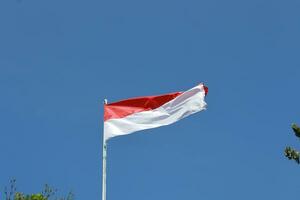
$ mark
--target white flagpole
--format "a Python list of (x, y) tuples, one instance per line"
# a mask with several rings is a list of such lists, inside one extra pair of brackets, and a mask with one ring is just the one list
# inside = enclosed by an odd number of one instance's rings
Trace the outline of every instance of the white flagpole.
[[(106, 169), (107, 153), (107, 143), (104, 136), (104, 131), (103, 133), (103, 164), (102, 181), (102, 200), (106, 200)], [(105, 104), (107, 104), (107, 100), (105, 98), (104, 103)]]
[(106, 200), (106, 168), (107, 152), (107, 144), (103, 136), (103, 166), (102, 181), (102, 200)]

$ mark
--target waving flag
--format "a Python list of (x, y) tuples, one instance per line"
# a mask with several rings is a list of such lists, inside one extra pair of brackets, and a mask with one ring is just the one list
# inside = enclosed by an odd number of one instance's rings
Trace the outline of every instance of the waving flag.
[(209, 89), (201, 83), (195, 87), (184, 92), (178, 92), (155, 96), (138, 97), (104, 105), (104, 139), (105, 141), (112, 137), (129, 134), (138, 131), (162, 126), (171, 124), (192, 114), (206, 109), (206, 105), (204, 99)]

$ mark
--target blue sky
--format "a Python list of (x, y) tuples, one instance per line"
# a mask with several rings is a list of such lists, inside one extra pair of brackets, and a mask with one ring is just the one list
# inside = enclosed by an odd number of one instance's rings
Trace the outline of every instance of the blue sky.
[(147, 1), (129, 0), (125, 1), (73, 0), (1, 0), (0, 5), (0, 159), (0, 187), (4, 188), (12, 177), (17, 178), (19, 190), (29, 193), (38, 192), (46, 182), (66, 193), (70, 190), (74, 191), (76, 199), (101, 199), (101, 159), (103, 99), (107, 98), (110, 102), (136, 96), (152, 95), (189, 89), (202, 81), (210, 88), (207, 98), (208, 109), (172, 125), (112, 139), (109, 143), (107, 200), (129, 199), (134, 200), (171, 200), (268, 199), (278, 200), (287, 199), (298, 199), (300, 168), (296, 163), (285, 159), (282, 152), (287, 144), (300, 149), (300, 142), (293, 135), (289, 125), (293, 122), (300, 123), (299, 95), (300, 53), (300, 1), (259, 0), (245, 1), (232, 0), (224, 1), (219, 0), (199, 1), (157, 0)]

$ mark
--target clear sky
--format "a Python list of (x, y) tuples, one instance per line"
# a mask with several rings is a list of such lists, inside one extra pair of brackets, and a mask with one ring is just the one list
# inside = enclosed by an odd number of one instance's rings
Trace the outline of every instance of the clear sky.
[[(4, 188), (12, 176), (18, 180), (18, 190), (31, 193), (40, 191), (44, 183), (48, 183), (64, 193), (73, 190), (77, 200), (101, 200), (101, 192), (103, 108), (102, 103), (105, 97), (110, 102), (136, 96), (153, 95), (185, 90), (203, 81), (210, 89), (207, 97), (208, 109), (172, 125), (115, 138), (109, 141), (108, 164), (107, 200), (184, 200), (208, 200), (299, 199), (300, 166), (284, 157), (283, 150), (287, 144), (300, 149), (300, 141), (295, 138), (290, 127), (291, 122), (300, 122), (300, 59), (300, 1), (258, 0), (245, 1), (235, 0), (150, 0), (112, 0), (108, 1), (94, 0), (0, 0), (0, 187)], [(3, 195), (1, 188), (0, 200)]]

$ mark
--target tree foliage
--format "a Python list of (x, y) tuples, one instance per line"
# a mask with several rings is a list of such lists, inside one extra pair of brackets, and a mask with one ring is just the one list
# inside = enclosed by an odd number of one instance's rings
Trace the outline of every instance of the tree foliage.
[(16, 180), (14, 179), (10, 181), (10, 186), (5, 188), (4, 195), (5, 193), (5, 200), (73, 200), (74, 198), (73, 192), (72, 194), (71, 192), (65, 197), (56, 197), (57, 190), (53, 189), (48, 185), (46, 184), (43, 189), (42, 192), (34, 194), (24, 194), (20, 192), (17, 192), (16, 184)]
[[(296, 150), (289, 146), (287, 147), (286, 147), (284, 152), (286, 157), (290, 160), (295, 160), (299, 165), (300, 163), (300, 153)], [(295, 136), (299, 138), (300, 138), (300, 127), (293, 123), (291, 127), (294, 132)]]

